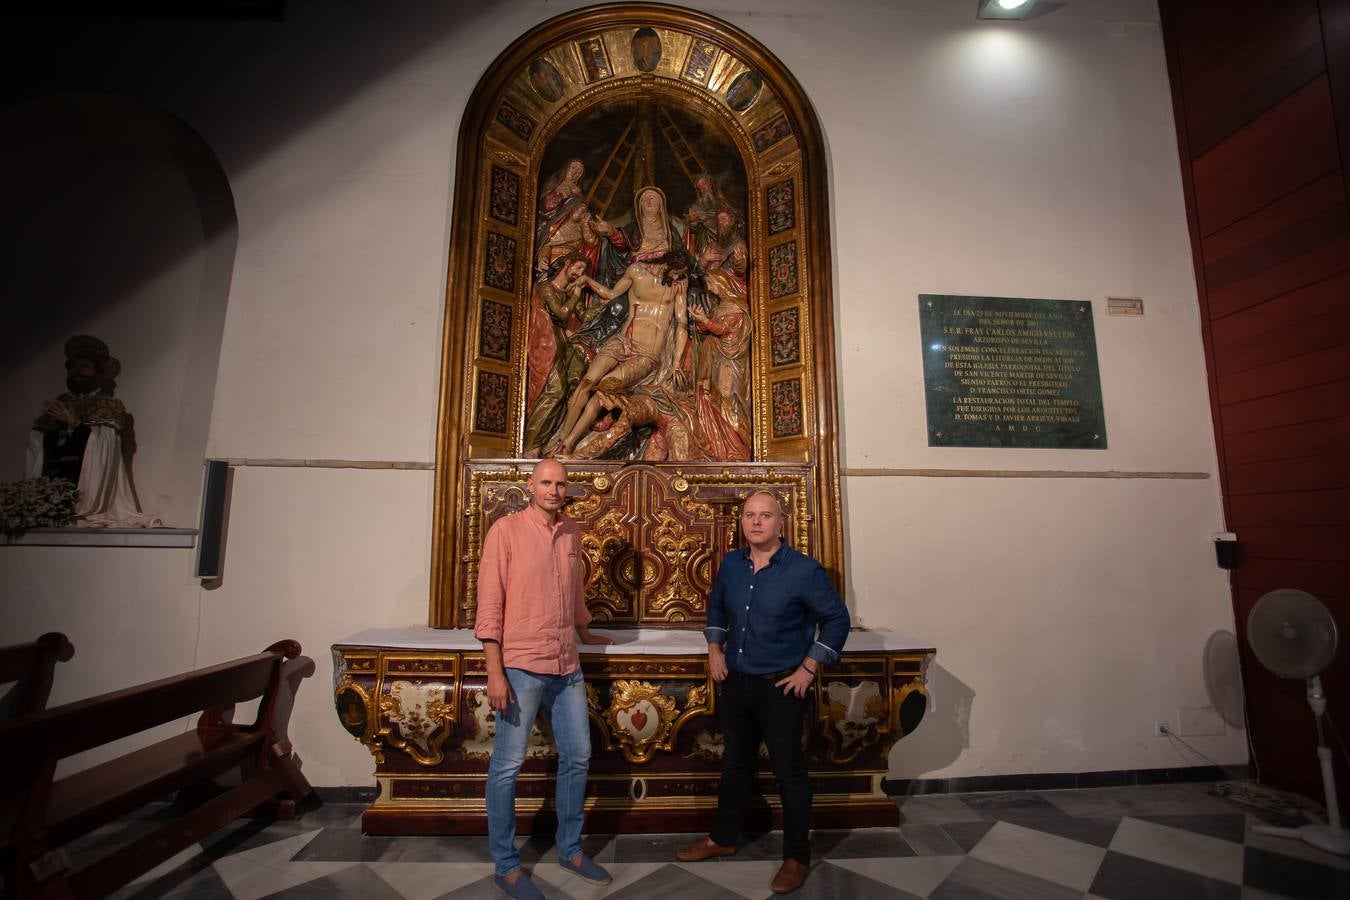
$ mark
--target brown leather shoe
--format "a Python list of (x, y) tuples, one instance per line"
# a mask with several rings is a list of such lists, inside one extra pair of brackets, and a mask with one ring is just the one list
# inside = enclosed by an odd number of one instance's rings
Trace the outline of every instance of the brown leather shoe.
[(677, 859), (686, 862), (696, 862), (715, 857), (725, 857), (734, 855), (737, 851), (735, 846), (728, 847), (717, 844), (710, 837), (706, 836), (697, 840), (693, 843), (677, 851)]
[(787, 893), (797, 890), (805, 880), (809, 871), (809, 865), (805, 865), (793, 859), (785, 859), (771, 883), (771, 890), (775, 893)]

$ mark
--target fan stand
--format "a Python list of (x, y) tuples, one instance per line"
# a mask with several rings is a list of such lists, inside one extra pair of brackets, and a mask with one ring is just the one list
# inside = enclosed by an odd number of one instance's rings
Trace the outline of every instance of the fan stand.
[(1308, 679), (1307, 697), (1314, 714), (1318, 740), (1317, 752), (1319, 760), (1326, 804), (1328, 824), (1311, 824), (1296, 828), (1288, 828), (1262, 825), (1252, 827), (1253, 831), (1261, 834), (1300, 839), (1319, 849), (1344, 856), (1350, 856), (1350, 832), (1342, 827), (1338, 810), (1331, 751), (1326, 741), (1323, 722), (1326, 704), (1319, 677), (1314, 676)]

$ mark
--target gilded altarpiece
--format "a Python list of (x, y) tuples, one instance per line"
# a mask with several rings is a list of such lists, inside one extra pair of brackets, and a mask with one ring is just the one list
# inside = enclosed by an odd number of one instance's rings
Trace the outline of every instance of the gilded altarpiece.
[[(715, 801), (722, 753), (715, 692), (700, 631), (713, 578), (723, 555), (737, 545), (739, 508), (750, 492), (768, 488), (789, 510), (787, 538), (844, 583), (824, 142), (811, 105), (782, 63), (746, 33), (704, 14), (657, 4), (613, 4), (567, 13), (528, 32), (498, 58), (476, 88), (462, 119), (449, 258), (436, 476), (430, 629), (420, 635), (372, 629), (334, 646), (335, 703), (342, 726), (373, 753), (381, 794), (362, 821), (368, 833), (486, 832), (483, 785), (494, 732), (480, 645), (472, 638), (481, 542), (494, 521), (526, 505), (525, 480), (540, 455), (558, 455), (569, 467), (568, 514), (582, 527), (587, 602), (598, 628), (621, 629), (619, 645), (583, 654), (593, 738), (587, 828), (660, 831), (705, 829)], [(934, 651), (874, 632), (852, 634), (843, 661), (816, 680), (804, 737), (815, 786), (815, 825), (894, 823), (897, 809), (880, 789), (891, 745), (918, 724), (926, 707), (925, 673)], [(548, 829), (552, 745), (546, 718), (540, 716), (518, 788), (520, 827)], [(776, 795), (766, 780), (765, 798), (751, 815), (765, 825), (776, 815)]]

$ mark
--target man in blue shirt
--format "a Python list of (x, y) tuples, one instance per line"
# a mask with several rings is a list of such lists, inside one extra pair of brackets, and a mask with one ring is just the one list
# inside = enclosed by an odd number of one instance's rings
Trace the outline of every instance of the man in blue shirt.
[(806, 696), (821, 665), (838, 660), (849, 630), (849, 614), (821, 564), (795, 551), (782, 540), (784, 514), (775, 495), (761, 490), (747, 498), (741, 516), (741, 530), (749, 546), (730, 552), (722, 561), (709, 600), (705, 632), (711, 676), (718, 684), (717, 703), (725, 741), (724, 770), (719, 791), (718, 807), (710, 834), (676, 853), (680, 860), (690, 862), (734, 854), (755, 772), (760, 741), (765, 742), (783, 801), (784, 861), (770, 887), (778, 894), (799, 888), (809, 871), (809, 824), (811, 792), (807, 765), (801, 742), (808, 703)]

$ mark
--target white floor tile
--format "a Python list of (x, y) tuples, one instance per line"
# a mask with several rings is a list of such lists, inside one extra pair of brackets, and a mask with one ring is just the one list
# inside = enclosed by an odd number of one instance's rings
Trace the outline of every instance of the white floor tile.
[(1081, 891), (1089, 888), (1106, 853), (1105, 849), (1001, 821), (997, 823), (973, 849), (968, 856), (1028, 875)]
[(1242, 880), (1244, 861), (1243, 846), (1205, 835), (1126, 817), (1121, 822), (1110, 845), (1110, 850), (1148, 860), (1210, 878), (1240, 885)]

